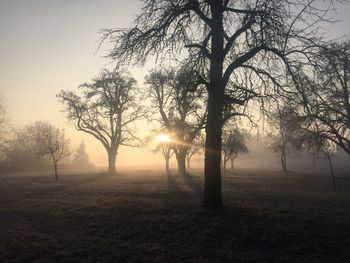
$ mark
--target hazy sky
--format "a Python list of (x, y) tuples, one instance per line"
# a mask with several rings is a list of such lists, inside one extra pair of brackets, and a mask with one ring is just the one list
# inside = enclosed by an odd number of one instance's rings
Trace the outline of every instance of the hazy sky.
[[(91, 137), (75, 131), (73, 127), (68, 125), (55, 96), (62, 89), (73, 89), (83, 82), (88, 81), (109, 63), (101, 56), (105, 55), (103, 48), (94, 57), (99, 37), (98, 31), (103, 28), (126, 27), (130, 25), (138, 11), (141, 4), (136, 0), (0, 0), (0, 95), (4, 97), (12, 125), (17, 126), (39, 120), (46, 120), (59, 127), (64, 127), (72, 140), (73, 149), (84, 139), (91, 158), (95, 163), (104, 164), (106, 157), (103, 148)], [(345, 34), (350, 34), (350, 6), (343, 6), (338, 11), (338, 19), (343, 21), (329, 28), (332, 36), (341, 36)], [(150, 163), (150, 158), (138, 150), (123, 151), (119, 154), (118, 164), (126, 164), (126, 160), (133, 155), (133, 163)], [(142, 85), (142, 80), (139, 76), (139, 84)]]
[[(73, 150), (84, 139), (92, 161), (99, 164), (105, 164), (106, 156), (105, 151), (95, 139), (81, 132), (75, 131), (73, 125), (68, 125), (55, 96), (62, 89), (74, 89), (81, 83), (89, 80), (110, 62), (103, 58), (103, 49), (94, 55), (100, 35), (97, 32), (103, 28), (120, 27), (126, 27), (130, 25), (141, 4), (135, 0), (122, 1), (102, 0), (5, 0), (0, 0), (0, 33), (1, 37), (0, 52), (0, 93), (4, 98), (12, 125), (17, 126), (39, 120), (46, 120), (59, 127), (64, 127), (71, 138)], [(120, 163), (125, 163), (130, 151), (120, 155)], [(142, 152), (135, 157), (143, 159)]]

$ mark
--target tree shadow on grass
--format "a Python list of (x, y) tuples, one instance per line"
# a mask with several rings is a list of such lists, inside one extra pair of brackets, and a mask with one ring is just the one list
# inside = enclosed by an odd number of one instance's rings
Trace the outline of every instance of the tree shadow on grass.
[(203, 193), (203, 186), (201, 178), (197, 176), (195, 176), (191, 174), (187, 173), (187, 174), (184, 178), (183, 176), (186, 186), (187, 184), (198, 197), (202, 197)]
[(169, 206), (174, 206), (175, 203), (177, 205), (182, 203), (185, 208), (191, 205), (195, 205), (201, 207), (202, 200), (203, 194), (203, 189), (201, 185), (201, 178), (192, 176), (193, 175), (179, 176), (173, 172), (167, 173), (168, 194), (168, 198)]

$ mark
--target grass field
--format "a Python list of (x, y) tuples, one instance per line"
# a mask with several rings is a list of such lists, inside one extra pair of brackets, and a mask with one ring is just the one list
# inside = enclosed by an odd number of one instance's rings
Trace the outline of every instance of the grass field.
[(174, 173), (167, 175), (161, 171), (123, 171), (116, 178), (102, 174), (61, 176), (57, 183), (52, 176), (18, 175), (0, 175), (0, 262), (350, 262), (350, 177), (337, 176), (337, 192), (332, 192), (330, 175), (326, 175), (239, 170), (225, 173), (223, 180), (223, 195), (225, 208), (214, 212), (201, 208), (203, 178), (199, 171), (191, 171), (192, 175), (181, 179)]

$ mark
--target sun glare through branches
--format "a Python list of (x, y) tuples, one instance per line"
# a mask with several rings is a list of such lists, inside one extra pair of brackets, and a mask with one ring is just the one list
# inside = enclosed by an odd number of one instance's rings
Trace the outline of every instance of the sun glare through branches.
[(160, 134), (155, 137), (155, 141), (160, 143), (169, 142), (170, 142), (170, 138), (169, 135), (165, 134)]

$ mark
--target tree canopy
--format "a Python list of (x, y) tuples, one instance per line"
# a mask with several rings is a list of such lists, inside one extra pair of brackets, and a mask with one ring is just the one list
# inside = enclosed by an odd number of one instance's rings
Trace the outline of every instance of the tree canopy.
[(241, 154), (246, 153), (248, 153), (247, 140), (249, 136), (247, 132), (236, 127), (231, 127), (227, 129), (225, 129), (223, 136), (223, 162), (224, 169), (226, 169), (226, 164), (230, 159), (231, 163), (231, 169), (233, 169), (234, 160)]
[(303, 71), (300, 89), (300, 96), (293, 96), (297, 100), (296, 104), (299, 108), (299, 112), (302, 119), (303, 127), (310, 132), (317, 132), (320, 136), (336, 144), (350, 155), (350, 76), (350, 41), (339, 43), (332, 42), (319, 48), (319, 52), (315, 54), (315, 59), (319, 60), (318, 64), (311, 68), (305, 66), (300, 68)]
[(176, 156), (178, 162), (179, 174), (186, 175), (185, 160), (187, 153), (193, 142), (205, 125), (206, 117), (206, 98), (204, 88), (199, 88), (193, 92), (194, 78), (191, 72), (184, 69), (176, 70), (172, 68), (169, 69), (157, 70), (151, 71), (146, 77), (146, 83), (149, 96), (151, 99), (151, 104), (155, 111), (153, 117), (163, 128), (167, 133), (171, 135), (172, 142), (171, 146)]
[(115, 166), (116, 156), (120, 146), (135, 146), (139, 140), (135, 134), (135, 129), (134, 125), (136, 121), (144, 118), (146, 114), (141, 105), (137, 101), (135, 90), (136, 80), (130, 76), (125, 70), (119, 69), (112, 71), (103, 70), (91, 83), (84, 83), (79, 86), (80, 94), (73, 91), (61, 91), (57, 96), (59, 100), (63, 105), (68, 117), (75, 125), (77, 130), (85, 132), (95, 137), (104, 147), (108, 154), (109, 166), (108, 170), (109, 174), (116, 174)]
[(300, 63), (316, 63), (310, 59), (315, 47), (322, 43), (319, 31), (320, 22), (329, 21), (329, 5), (322, 9), (315, 0), (303, 1), (277, 0), (176, 0), (172, 1), (162, 0), (143, 0), (143, 7), (132, 28), (122, 29), (107, 29), (102, 39), (112, 41), (113, 47), (108, 55), (112, 59), (123, 62), (144, 63), (151, 55), (161, 59), (170, 58), (179, 60), (189, 68), (197, 78), (197, 86), (205, 85), (208, 95), (208, 111), (206, 129), (204, 205), (211, 208), (220, 207), (222, 203), (221, 192), (221, 137), (223, 124), (232, 116), (245, 113), (246, 104), (254, 99), (278, 92), (289, 92), (286, 75), (295, 82), (299, 81), (295, 75)]

